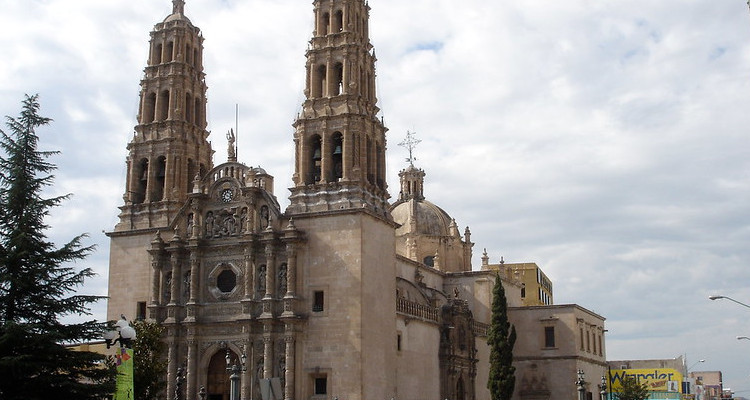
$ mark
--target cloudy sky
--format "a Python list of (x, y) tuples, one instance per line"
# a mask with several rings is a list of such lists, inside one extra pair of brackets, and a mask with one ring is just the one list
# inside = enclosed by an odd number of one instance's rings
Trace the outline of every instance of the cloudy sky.
[[(750, 341), (737, 341), (736, 335), (750, 335), (750, 310), (726, 300), (708, 301), (710, 294), (722, 294), (750, 304), (750, 13), (744, 0), (462, 0), (371, 0), (371, 38), (378, 56), (378, 99), (389, 132), (388, 169), (391, 192), (397, 195), (399, 169), (404, 168), (407, 151), (398, 145), (409, 130), (418, 132), (417, 165), (427, 171), (426, 196), (472, 230), (475, 247), (474, 267), (485, 247), (492, 262), (537, 262), (553, 280), (556, 304), (577, 303), (607, 318), (607, 359), (673, 358), (685, 354), (694, 370), (722, 370), (725, 385), (750, 398)], [(54, 193), (74, 193), (74, 197), (52, 215), (50, 236), (59, 243), (86, 231), (99, 250), (85, 262), (100, 274), (81, 290), (106, 295), (108, 242), (103, 232), (113, 229), (124, 190), (126, 145), (133, 132), (138, 104), (139, 83), (147, 57), (149, 30), (171, 12), (170, 0), (2, 0), (0, 19), (0, 115), (17, 115), (24, 93), (40, 93), (43, 113), (56, 121), (40, 132), (43, 148), (63, 151), (52, 160), (59, 165)], [(313, 27), (310, 0), (187, 0), (186, 12), (205, 35), (205, 68), (209, 90), (208, 117), (218, 164), (226, 159), (224, 132), (234, 125), (235, 104), (239, 106), (239, 158), (248, 165), (260, 165), (276, 177), (277, 196), (285, 207), (293, 165), (291, 125), (303, 99), (304, 52)], [(106, 317), (103, 303), (92, 310), (98, 319)]]

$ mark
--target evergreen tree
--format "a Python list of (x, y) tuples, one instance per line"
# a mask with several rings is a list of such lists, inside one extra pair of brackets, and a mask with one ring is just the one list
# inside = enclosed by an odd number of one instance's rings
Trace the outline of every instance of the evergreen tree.
[(635, 377), (625, 376), (621, 383), (621, 388), (619, 392), (612, 394), (615, 399), (620, 400), (644, 400), (649, 398), (649, 392), (646, 384), (641, 384)]
[(515, 386), (515, 368), (512, 364), (513, 360), (513, 349), (516, 339), (515, 327), (509, 323), (507, 312), (507, 301), (500, 277), (497, 274), (493, 291), (492, 311), (491, 322), (488, 335), (488, 344), (490, 348), (490, 368), (488, 384), (492, 400), (511, 400)]
[(135, 321), (132, 325), (137, 333), (136, 338), (133, 343), (134, 357), (134, 382), (135, 398), (139, 400), (157, 400), (166, 387), (166, 383), (164, 379), (167, 371), (166, 350), (166, 344), (162, 341), (163, 327), (156, 323), (141, 320)]
[(99, 337), (104, 325), (94, 321), (66, 324), (61, 321), (61, 317), (75, 315), (91, 315), (87, 305), (101, 297), (70, 294), (94, 273), (89, 267), (78, 271), (70, 264), (84, 258), (93, 250), (93, 246), (82, 246), (83, 234), (58, 248), (46, 238), (45, 231), (49, 228), (44, 221), (52, 208), (57, 206), (69, 196), (44, 198), (41, 191), (52, 184), (53, 175), (48, 174), (57, 167), (45, 160), (58, 152), (39, 151), (36, 128), (46, 125), (52, 120), (39, 115), (38, 96), (26, 95), (19, 118), (5, 117), (9, 132), (0, 131), (0, 400), (26, 399), (101, 399), (114, 391), (114, 370), (106, 367), (105, 357), (96, 353), (70, 350), (65, 345)]

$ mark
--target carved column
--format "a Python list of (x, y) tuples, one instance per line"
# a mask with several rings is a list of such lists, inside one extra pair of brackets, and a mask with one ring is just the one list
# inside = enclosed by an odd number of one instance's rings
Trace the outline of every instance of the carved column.
[(151, 305), (159, 305), (160, 301), (161, 272), (161, 263), (157, 255), (152, 255), (152, 269), (153, 267), (152, 276), (151, 299)]
[(284, 378), (285, 379), (284, 396), (284, 400), (294, 400), (295, 396), (294, 388), (295, 386), (294, 378), (295, 374), (295, 340), (293, 328), (293, 325), (287, 324), (286, 328), (285, 343), (285, 364), (286, 368)]
[(244, 281), (245, 299), (252, 299), (254, 292), (253, 284), (255, 273), (255, 256), (252, 244), (248, 245), (250, 246), (245, 247), (244, 256)]
[(267, 260), (266, 269), (266, 290), (265, 299), (271, 299), (275, 297), (276, 288), (275, 287), (276, 261), (275, 252), (274, 254), (273, 244), (269, 242), (265, 245), (266, 262)]
[(198, 374), (197, 367), (198, 345), (196, 339), (191, 339), (187, 341), (188, 350), (187, 355), (187, 371), (186, 400), (195, 400), (197, 389), (197, 378)]
[(190, 296), (189, 303), (196, 303), (198, 299), (199, 293), (199, 284), (200, 264), (199, 255), (195, 252), (191, 252), (190, 267), (191, 274), (190, 279)]
[(180, 273), (180, 262), (178, 253), (175, 250), (171, 255), (171, 262), (172, 272), (170, 300), (170, 304), (177, 304), (179, 299), (180, 291), (181, 274)]
[(177, 374), (178, 363), (177, 358), (177, 345), (174, 339), (171, 339), (168, 344), (168, 357), (167, 382), (167, 394), (170, 398), (174, 393)]
[(271, 325), (267, 323), (264, 327), (263, 343), (264, 345), (264, 356), (263, 375), (263, 379), (268, 379), (272, 378), (273, 357), (273, 343), (271, 333)]
[(288, 259), (287, 274), (287, 291), (285, 297), (294, 297), (296, 293), (296, 283), (297, 261), (296, 247), (295, 243), (288, 243), (286, 246), (287, 255)]

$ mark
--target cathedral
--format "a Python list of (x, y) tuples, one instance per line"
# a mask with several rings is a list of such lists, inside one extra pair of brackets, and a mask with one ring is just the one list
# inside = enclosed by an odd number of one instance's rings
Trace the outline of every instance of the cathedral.
[[(228, 160), (215, 166), (206, 118), (207, 83), (203, 65), (203, 35), (185, 14), (185, 0), (173, 0), (173, 11), (151, 31), (135, 132), (128, 146), (126, 185), (118, 222), (110, 236), (108, 319), (124, 314), (163, 324), (168, 351), (167, 394), (197, 400), (202, 387), (207, 400), (229, 400), (228, 360), (245, 363), (239, 384), (241, 399), (452, 400), (488, 400), (489, 349), (486, 340), (495, 277), (499, 270), (510, 306), (523, 306), (522, 295), (526, 289), (517, 269), (488, 267), (485, 254), (482, 270), (471, 270), (472, 244), (469, 228), (462, 231), (448, 213), (425, 198), (425, 173), (411, 162), (400, 173), (399, 192), (392, 202), (386, 181), (386, 128), (378, 114), (374, 50), (369, 38), (369, 6), (366, 0), (314, 0), (314, 30), (306, 52), (304, 102), (289, 135), (294, 144), (294, 171), (287, 209), (282, 210), (274, 192), (274, 177), (261, 167), (250, 167), (238, 160), (233, 131), (227, 132)], [(534, 362), (534, 377), (545, 372)]]

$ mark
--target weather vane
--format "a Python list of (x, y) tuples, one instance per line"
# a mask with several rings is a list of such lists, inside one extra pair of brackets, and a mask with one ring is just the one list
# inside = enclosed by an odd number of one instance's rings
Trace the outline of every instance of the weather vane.
[(406, 139), (397, 145), (407, 148), (409, 152), (409, 156), (406, 160), (413, 167), (413, 163), (416, 159), (413, 154), (413, 152), (416, 147), (421, 141), (421, 140), (415, 138), (416, 132), (407, 131)]

